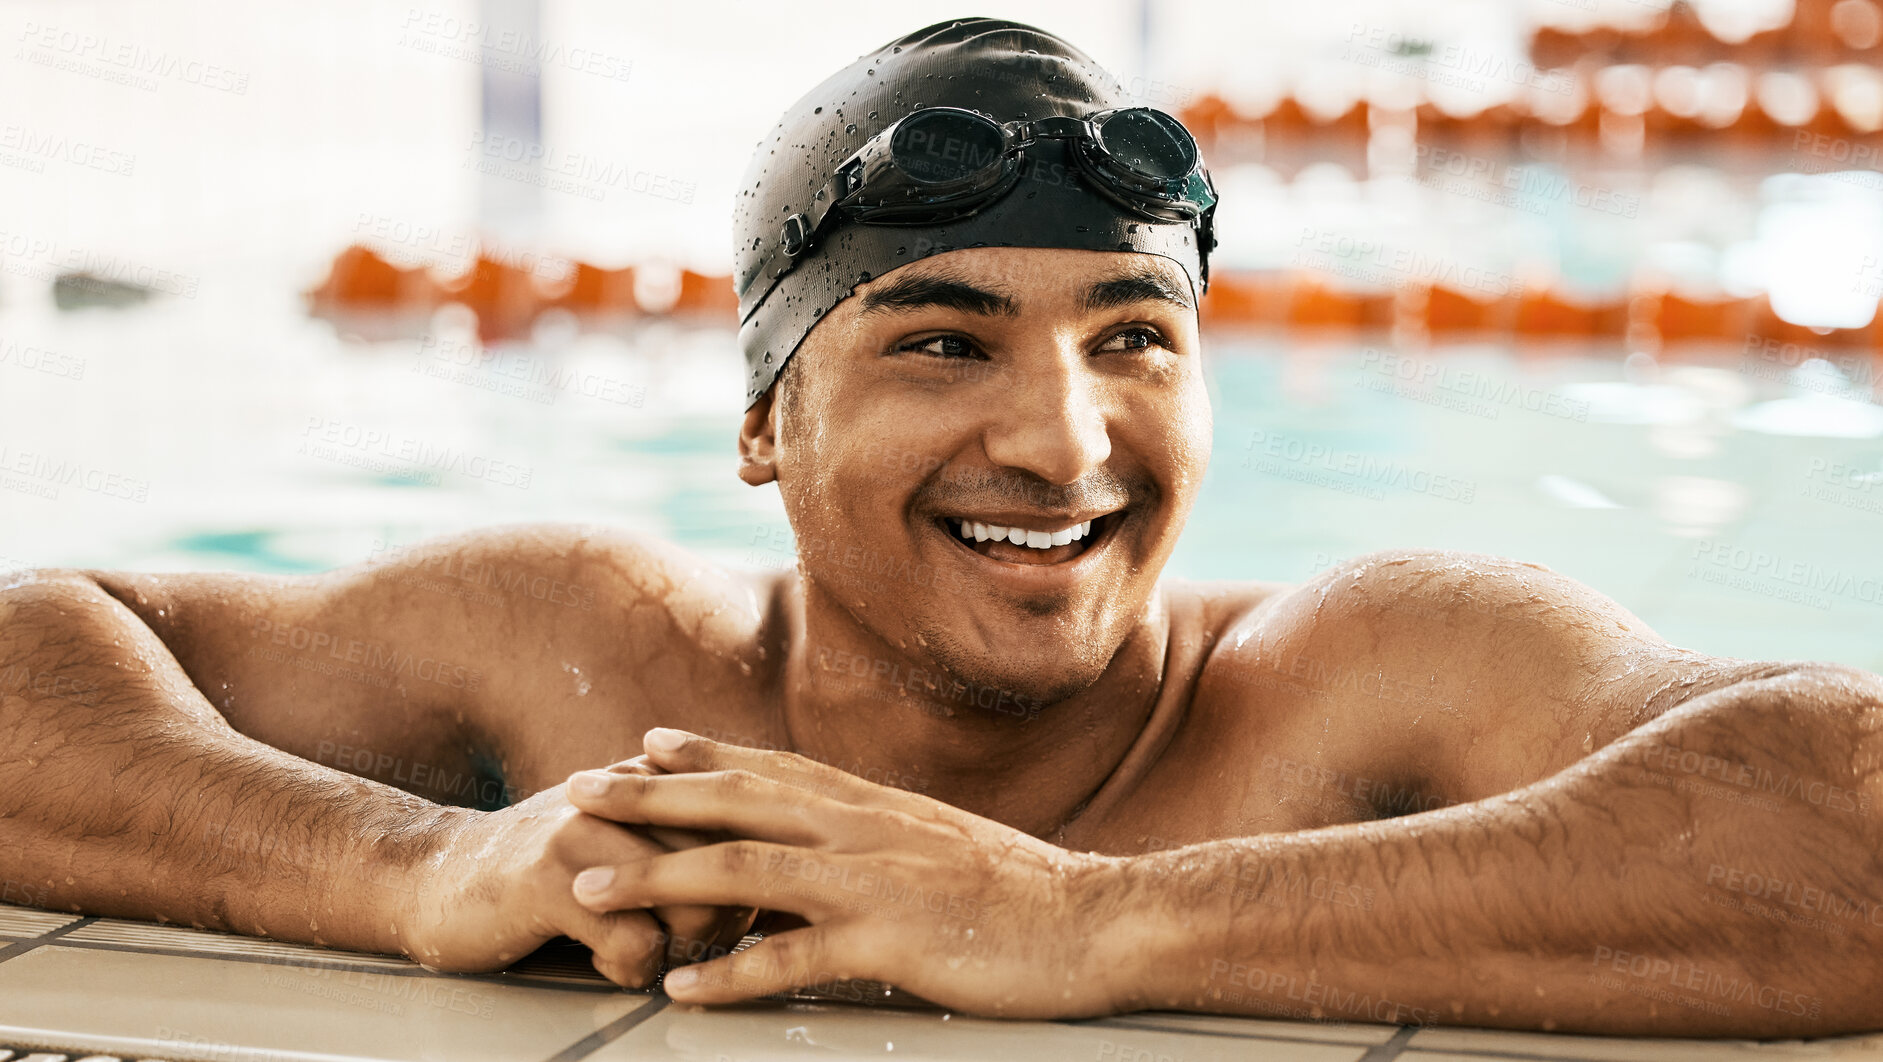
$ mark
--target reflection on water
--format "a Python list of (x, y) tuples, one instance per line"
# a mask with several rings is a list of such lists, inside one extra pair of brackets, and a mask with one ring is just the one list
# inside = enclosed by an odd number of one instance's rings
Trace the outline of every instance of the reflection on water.
[[(345, 341), (273, 292), (289, 286), (253, 281), (119, 311), (53, 312), (49, 300), (10, 299), (0, 318), (0, 563), (309, 572), (344, 564), (444, 531), (525, 520), (596, 521), (669, 536), (726, 565), (788, 567), (789, 539), (775, 488), (748, 489), (733, 476), (740, 370), (730, 331), (660, 323), (625, 336), (583, 335), (556, 321), (533, 343), (481, 358), (466, 343), (467, 321), (440, 317), (430, 340)], [(1734, 350), (1662, 363), (1613, 349), (1507, 350), (1479, 343), (1409, 353), (1372, 344), (1215, 335), (1209, 361), (1217, 424), (1213, 465), (1169, 573), (1183, 578), (1299, 580), (1354, 553), (1394, 546), (1439, 546), (1503, 554), (1545, 563), (1609, 593), (1674, 642), (1728, 655), (1837, 660), (1876, 669), (1883, 655), (1883, 415), (1870, 354), (1784, 361)]]

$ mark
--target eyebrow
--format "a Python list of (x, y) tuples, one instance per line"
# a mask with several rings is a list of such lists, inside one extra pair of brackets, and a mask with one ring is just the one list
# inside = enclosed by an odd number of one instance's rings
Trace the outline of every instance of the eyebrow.
[(894, 278), (884, 285), (863, 295), (858, 315), (909, 313), (932, 307), (950, 309), (985, 316), (1018, 316), (1019, 308), (1014, 297), (1004, 292), (982, 288), (946, 274), (932, 274)]
[[(981, 287), (945, 273), (896, 277), (862, 296), (859, 315), (902, 314), (932, 308), (950, 309), (982, 316), (1018, 317), (1019, 302), (1007, 292)], [(1165, 301), (1187, 310), (1194, 308), (1190, 298), (1155, 267), (1136, 267), (1090, 285), (1080, 300), (1081, 308), (1088, 312), (1124, 306), (1143, 301)]]
[(1186, 310), (1193, 309), (1193, 304), (1185, 293), (1171, 283), (1163, 272), (1151, 267), (1135, 268), (1094, 284), (1085, 293), (1081, 305), (1088, 312), (1128, 305), (1142, 301), (1153, 300), (1170, 302)]

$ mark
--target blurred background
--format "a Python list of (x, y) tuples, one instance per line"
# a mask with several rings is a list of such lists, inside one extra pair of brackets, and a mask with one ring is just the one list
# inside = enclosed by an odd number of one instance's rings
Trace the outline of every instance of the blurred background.
[(1126, 0), (1008, 3), (975, 12), (933, 2), (635, 5), (578, 0), (338, 1), (284, 8), (107, 2), (0, 3), (0, 569), (41, 565), (308, 572), (391, 554), (433, 533), (522, 520), (604, 521), (672, 538), (725, 565), (784, 568), (793, 560), (775, 488), (747, 489), (732, 474), (742, 386), (730, 282), (729, 204), (750, 151), (789, 101), (856, 56), (925, 24), (976, 12), (1031, 22), (1065, 36), (1117, 73), (1142, 103), (1180, 113), (1200, 136), (1224, 203), (1204, 327), (1218, 438), (1202, 499), (1168, 574), (1178, 578), (1300, 580), (1356, 552), (1401, 545), (1481, 550), (1548, 564), (1614, 597), (1673, 642), (1718, 654), (1883, 665), (1883, 413), (1878, 400), (1883, 282), (1883, 11), (1874, 0), (1555, 0), (1295, 3)]

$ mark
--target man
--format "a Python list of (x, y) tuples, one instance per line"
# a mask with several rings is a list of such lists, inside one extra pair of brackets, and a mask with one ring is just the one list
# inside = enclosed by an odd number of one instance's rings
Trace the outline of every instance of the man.
[[(1211, 423), (1196, 332), (1215, 195), (1185, 132), (1161, 116), (1129, 109), (1114, 80), (1057, 37), (1010, 23), (971, 18), (926, 28), (863, 57), (796, 104), (759, 150), (739, 203), (742, 342), (751, 369), (739, 475), (780, 487), (800, 550), (796, 573), (723, 573), (663, 544), (597, 528), (518, 527), (441, 539), (385, 562), (307, 578), (37, 571), (0, 593), (0, 870), (45, 905), (409, 955), (444, 970), (496, 970), (559, 934), (590, 945), (599, 971), (624, 985), (647, 985), (667, 957), (709, 959), (666, 975), (676, 1000), (726, 1002), (835, 978), (882, 980), (965, 1012), (1066, 1017), (1148, 1008), (1641, 1034), (1815, 1036), (1883, 1026), (1878, 808), (1883, 679), (1842, 665), (1716, 659), (1666, 644), (1620, 606), (1544, 567), (1478, 555), (1404, 549), (1362, 556), (1301, 585), (1159, 583), (1207, 462)], [(470, 582), (511, 587), (500, 607), (455, 591)], [(724, 955), (762, 909), (766, 939)]]

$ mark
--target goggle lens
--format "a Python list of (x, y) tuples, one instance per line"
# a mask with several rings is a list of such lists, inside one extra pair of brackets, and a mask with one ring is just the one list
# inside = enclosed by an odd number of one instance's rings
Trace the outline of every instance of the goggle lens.
[(1002, 128), (986, 118), (960, 110), (934, 109), (913, 114), (899, 126), (892, 140), (891, 151), (896, 165), (912, 179), (929, 184), (945, 184), (965, 180), (978, 174), (1001, 159), (1004, 146)]
[(1098, 130), (1101, 147), (1116, 161), (1140, 175), (1159, 180), (1173, 180), (1188, 176), (1197, 161), (1197, 148), (1194, 139), (1173, 117), (1151, 109), (1135, 108), (1116, 112), (1106, 117)]

